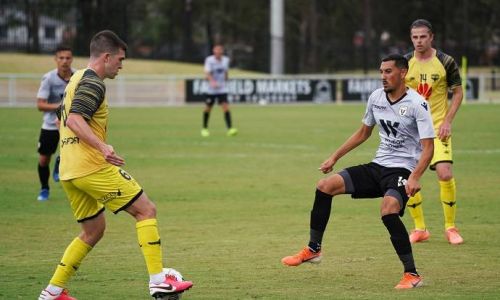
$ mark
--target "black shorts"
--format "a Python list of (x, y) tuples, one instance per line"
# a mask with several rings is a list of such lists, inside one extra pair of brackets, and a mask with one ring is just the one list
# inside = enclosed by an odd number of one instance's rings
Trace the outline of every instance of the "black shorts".
[(51, 130), (41, 129), (38, 146), (38, 153), (44, 155), (49, 156), (55, 153), (57, 149), (59, 141), (59, 131), (57, 130)]
[(213, 106), (215, 102), (218, 102), (220, 104), (227, 103), (227, 94), (226, 93), (222, 94), (212, 94), (214, 95), (208, 94), (207, 93), (205, 103), (210, 106)]
[[(411, 173), (412, 172), (404, 168), (390, 168), (379, 165), (372, 162), (371, 163), (350, 167), (345, 169), (349, 176), (351, 182), (345, 182), (346, 185), (346, 193), (351, 193), (353, 198), (373, 198), (384, 197), (387, 193), (400, 201), (401, 209), (399, 214), (402, 216), (407, 202), (409, 198), (406, 193), (405, 186), (406, 181)], [(352, 190), (351, 192), (349, 189), (349, 185)], [(342, 176), (342, 170), (339, 174)], [(344, 175), (344, 182), (346, 179)]]

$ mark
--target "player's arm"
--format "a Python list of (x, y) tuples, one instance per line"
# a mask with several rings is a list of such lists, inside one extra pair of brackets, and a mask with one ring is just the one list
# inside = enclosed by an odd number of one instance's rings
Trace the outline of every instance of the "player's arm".
[(460, 73), (458, 66), (452, 57), (446, 55), (442, 59), (443, 64), (446, 71), (446, 76), (447, 86), (451, 89), (453, 94), (452, 96), (451, 105), (450, 105), (443, 121), (438, 130), (438, 138), (443, 141), (446, 141), (451, 135), (452, 128), (451, 130), (452, 123), (457, 112), (461, 104), (463, 97), (462, 85)]
[(414, 196), (421, 188), (419, 181), (421, 177), (427, 168), (431, 161), (433, 156), (434, 148), (434, 138), (425, 138), (420, 140), (422, 147), (422, 151), (421, 156), (414, 170), (410, 175), (405, 186), (406, 192), (408, 196)]
[(369, 126), (365, 124), (361, 124), (363, 125), (350, 137), (331, 155), (328, 159), (323, 162), (319, 168), (319, 170), (326, 174), (332, 171), (333, 167), (339, 159), (352, 150), (361, 144), (365, 141), (370, 137), (373, 130), (374, 126)]
[(45, 74), (41, 82), (37, 95), (37, 107), (39, 111), (50, 112), (50, 111), (54, 111), (58, 108), (59, 104), (60, 103), (48, 103), (48, 98), (50, 94), (50, 86), (49, 75)]
[(208, 57), (205, 59), (204, 68), (205, 78), (208, 80), (209, 84), (212, 88), (217, 88), (218, 86), (217, 82), (216, 82), (211, 73), (211, 70)]
[(112, 146), (105, 143), (98, 138), (93, 132), (87, 122), (81, 114), (75, 113), (70, 113), (66, 120), (66, 126), (70, 128), (74, 132), (78, 138), (87, 144), (96, 149), (100, 151), (103, 155), (106, 161), (114, 165), (119, 166), (124, 165), (124, 160), (114, 152), (114, 150)]
[(48, 103), (48, 100), (43, 98), (37, 98), (37, 107), (39, 111), (49, 112), (50, 111), (56, 111), (60, 104), (58, 103)]
[(451, 136), (452, 127), (452, 123), (459, 108), (461, 104), (463, 97), (463, 93), (462, 86), (455, 86), (452, 90), (452, 95), (451, 104), (441, 125), (439, 129), (438, 136), (440, 140), (445, 141)]

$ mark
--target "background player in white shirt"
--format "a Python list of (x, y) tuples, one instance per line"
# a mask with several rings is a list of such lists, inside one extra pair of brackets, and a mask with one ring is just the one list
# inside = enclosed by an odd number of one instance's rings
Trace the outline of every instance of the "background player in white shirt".
[(377, 124), (379, 129), (380, 144), (374, 159), (370, 163), (347, 168), (318, 182), (315, 199), (310, 218), (310, 240), (308, 246), (295, 255), (284, 257), (281, 262), (288, 266), (297, 266), (305, 262), (319, 263), (321, 259), (321, 243), (330, 215), (333, 196), (341, 194), (351, 194), (353, 198), (383, 198), (380, 210), (382, 220), (389, 233), (392, 244), (404, 267), (404, 276), (395, 288), (400, 289), (414, 288), (422, 285), (422, 279), (417, 272), (407, 231), (400, 218), (403, 214), (408, 199), (421, 189), (419, 180), (432, 159), (435, 133), (428, 105), (424, 98), (415, 91), (405, 86), (405, 79), (408, 69), (408, 61), (402, 55), (394, 54), (383, 59), (380, 68), (383, 89), (377, 89), (370, 95), (361, 127), (318, 168), (325, 174), (331, 172), (339, 159), (368, 139)]
[(205, 74), (209, 84), (206, 96), (206, 105), (203, 114), (203, 127), (200, 134), (204, 137), (208, 137), (210, 133), (208, 129), (208, 124), (211, 110), (215, 102), (217, 102), (221, 105), (224, 115), (225, 122), (228, 130), (227, 133), (228, 136), (233, 136), (238, 133), (237, 129), (232, 127), (231, 112), (230, 114), (229, 105), (227, 99), (227, 92), (226, 81), (227, 83), (230, 60), (228, 57), (223, 55), (224, 49), (221, 44), (216, 44), (213, 48), (213, 55), (209, 56), (205, 59), (204, 68)]
[[(57, 118), (55, 111), (59, 106), (63, 98), (64, 91), (73, 73), (71, 66), (73, 59), (71, 47), (63, 46), (59, 46), (55, 52), (55, 60), (57, 68), (47, 73), (43, 76), (37, 96), (37, 108), (43, 112), (43, 122), (39, 138), (38, 147), (39, 158), (38, 167), (38, 172), (41, 188), (37, 199), (40, 201), (46, 201), (49, 197), (49, 184), (50, 170), (49, 165), (51, 160), (51, 156), (56, 152), (59, 141), (59, 134), (58, 127), (56, 122)], [(53, 176), (55, 181), (59, 181), (58, 170), (58, 160), (58, 156), (54, 167)]]

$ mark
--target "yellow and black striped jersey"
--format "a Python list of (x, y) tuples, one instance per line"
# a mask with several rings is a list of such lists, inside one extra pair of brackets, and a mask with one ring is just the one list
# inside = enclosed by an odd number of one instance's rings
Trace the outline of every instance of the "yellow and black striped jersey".
[(71, 113), (80, 114), (87, 122), (94, 134), (101, 140), (105, 142), (108, 118), (108, 106), (105, 94), (105, 87), (104, 83), (92, 69), (85, 69), (75, 72), (65, 90), (63, 102), (60, 113), (61, 114), (60, 137), (60, 176), (61, 180), (68, 180), (88, 175), (110, 165), (105, 160), (101, 152), (80, 140), (72, 130), (66, 126), (67, 116)]
[(452, 57), (437, 49), (435, 56), (429, 60), (423, 61), (418, 61), (415, 57), (413, 52), (404, 55), (408, 59), (409, 65), (408, 73), (406, 76), (406, 85), (414, 89), (429, 102), (435, 130), (437, 130), (443, 121), (448, 109), (448, 90), (462, 85), (458, 66)]

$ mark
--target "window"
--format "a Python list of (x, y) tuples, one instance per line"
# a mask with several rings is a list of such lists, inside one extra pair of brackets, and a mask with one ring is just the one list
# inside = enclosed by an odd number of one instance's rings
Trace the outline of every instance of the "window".
[(44, 35), (46, 39), (55, 39), (55, 26), (46, 26), (44, 27), (45, 33), (45, 35)]

